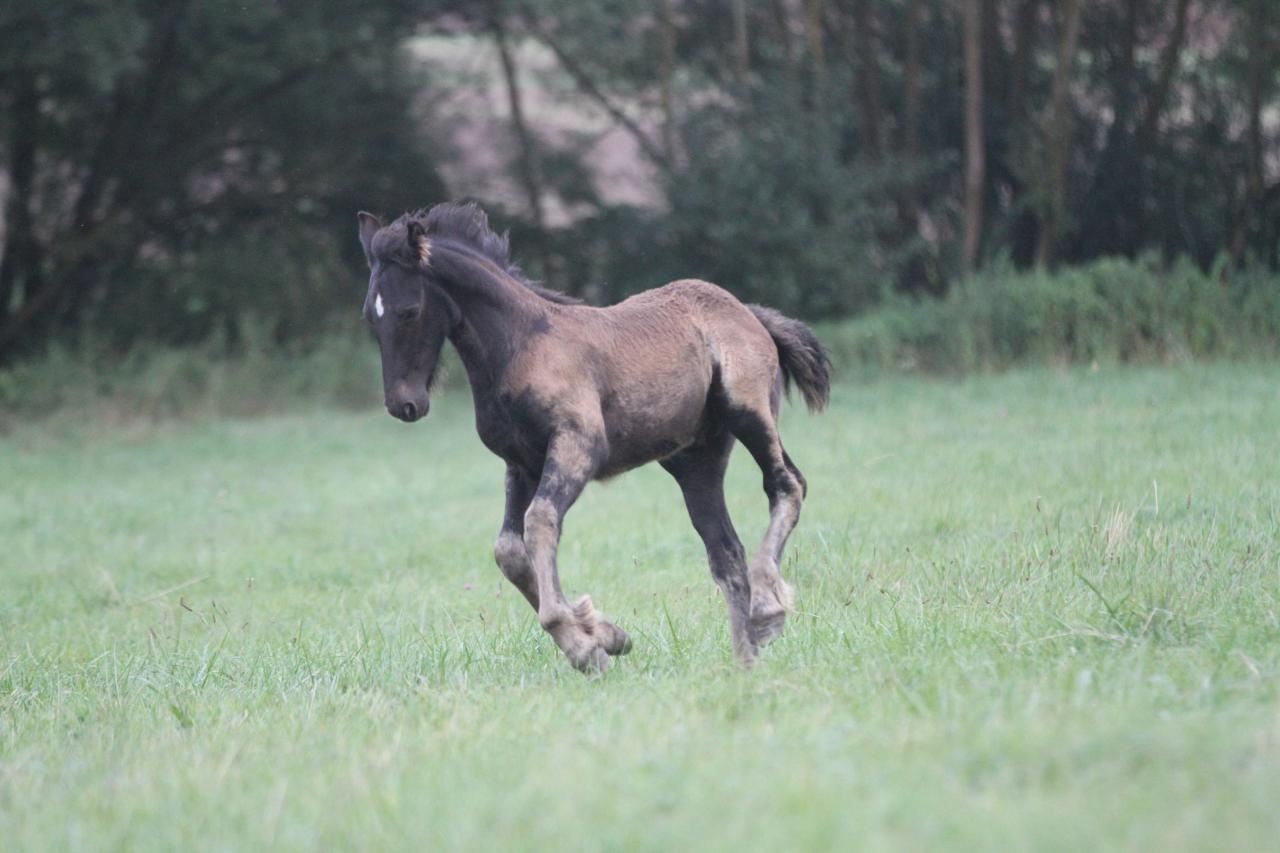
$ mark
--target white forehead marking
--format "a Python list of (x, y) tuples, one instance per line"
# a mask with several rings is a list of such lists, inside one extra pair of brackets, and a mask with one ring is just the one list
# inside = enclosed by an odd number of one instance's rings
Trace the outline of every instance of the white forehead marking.
[(381, 317), (384, 315), (385, 311), (381, 295), (380, 293), (377, 293), (374, 305), (376, 316)]

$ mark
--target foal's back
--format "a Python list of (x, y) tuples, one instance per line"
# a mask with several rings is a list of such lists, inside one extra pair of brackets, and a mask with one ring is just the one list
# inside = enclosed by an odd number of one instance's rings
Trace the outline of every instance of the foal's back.
[(608, 441), (609, 458), (601, 473), (605, 477), (665, 456), (697, 442), (707, 427), (708, 403), (717, 384), (729, 399), (748, 397), (765, 405), (778, 373), (777, 353), (769, 334), (749, 309), (724, 289), (700, 280), (682, 280), (636, 295), (611, 307), (557, 306), (545, 334), (529, 342), (527, 370), (537, 372), (536, 383), (553, 407), (589, 428), (596, 418)]
[(728, 402), (765, 400), (778, 375), (778, 353), (770, 334), (748, 307), (723, 288), (705, 281), (685, 279), (639, 294), (601, 312), (610, 317), (618, 339), (626, 342), (623, 351), (636, 353), (636, 358), (670, 362), (673, 374), (696, 372), (703, 400), (716, 382), (720, 385)]
[(644, 379), (630, 374), (640, 365), (666, 375), (688, 376), (695, 373), (704, 395), (716, 371), (734, 371), (741, 360), (762, 361), (754, 367), (777, 366), (777, 354), (769, 334), (754, 315), (741, 301), (719, 286), (701, 280), (687, 279), (637, 294), (611, 307), (579, 310), (578, 329), (584, 343), (612, 369), (614, 379), (625, 383)]

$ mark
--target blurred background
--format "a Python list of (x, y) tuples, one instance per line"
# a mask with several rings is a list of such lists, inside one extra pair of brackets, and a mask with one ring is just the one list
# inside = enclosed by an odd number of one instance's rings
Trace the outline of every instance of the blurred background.
[(1157, 359), (1275, 352), (1280, 314), (1280, 0), (569, 0), (221, 2), (210, 0), (7, 0), (0, 10), (0, 404), (11, 415), (114, 399), (120, 411), (214, 407), (250, 411), (303, 397), (359, 405), (378, 398), (377, 354), (360, 327), (365, 271), (354, 229), (357, 209), (390, 215), (462, 196), (481, 200), (531, 275), (600, 305), (678, 277), (700, 277), (818, 323), (845, 368), (961, 370), (1022, 362)]

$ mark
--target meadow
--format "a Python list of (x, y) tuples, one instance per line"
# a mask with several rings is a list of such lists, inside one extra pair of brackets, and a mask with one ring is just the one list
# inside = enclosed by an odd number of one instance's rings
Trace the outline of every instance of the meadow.
[[(0, 848), (33, 849), (988, 849), (1264, 849), (1280, 835), (1280, 363), (1256, 362), (1143, 367), (1039, 368), (958, 380), (900, 376), (837, 386), (827, 414), (783, 413), (783, 438), (811, 488), (783, 570), (797, 590), (797, 613), (751, 673), (733, 664), (724, 608), (673, 482), (656, 465), (589, 489), (567, 519), (560, 564), (567, 595), (586, 593), (634, 637), (635, 649), (602, 678), (584, 678), (568, 666), (491, 559), (502, 508), (502, 464), (480, 447), (465, 390), (437, 396), (430, 419), (409, 427), (377, 411), (303, 410), (254, 418), (137, 420), (96, 427), (93, 411), (17, 427), (0, 437)], [(767, 519), (758, 472), (739, 449), (730, 476), (729, 505), (750, 549)]]

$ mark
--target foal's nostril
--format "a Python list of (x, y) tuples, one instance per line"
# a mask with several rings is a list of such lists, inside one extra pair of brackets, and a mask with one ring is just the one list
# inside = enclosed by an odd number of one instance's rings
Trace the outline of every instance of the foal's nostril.
[(402, 408), (402, 416), (405, 421), (412, 421), (416, 419), (417, 413), (417, 407), (411, 402), (406, 402)]

